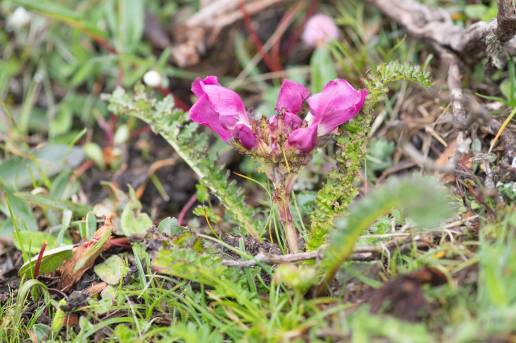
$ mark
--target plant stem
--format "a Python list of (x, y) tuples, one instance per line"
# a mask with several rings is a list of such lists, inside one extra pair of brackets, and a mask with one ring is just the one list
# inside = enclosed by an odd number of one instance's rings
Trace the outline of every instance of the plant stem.
[(290, 209), (290, 194), (282, 194), (278, 196), (278, 202), (280, 219), (284, 228), (288, 247), (290, 253), (299, 253), (298, 240), (298, 235), (293, 223), (292, 217)]
[(299, 252), (298, 237), (297, 231), (293, 223), (292, 215), (290, 209), (290, 195), (296, 178), (296, 174), (283, 174), (278, 168), (273, 168), (268, 175), (273, 184), (274, 192), (273, 200), (278, 206), (280, 220), (282, 224), (285, 233), (288, 249), (290, 253), (295, 253)]

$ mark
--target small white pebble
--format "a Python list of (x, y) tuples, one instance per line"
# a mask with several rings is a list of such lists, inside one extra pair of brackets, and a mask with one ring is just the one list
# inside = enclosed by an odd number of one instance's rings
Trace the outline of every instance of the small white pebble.
[(32, 17), (30, 12), (29, 12), (23, 7), (17, 7), (15, 11), (8, 17), (7, 22), (7, 27), (12, 30), (18, 30), (29, 23)]
[(159, 87), (163, 85), (163, 79), (159, 72), (155, 70), (151, 70), (144, 74), (143, 80), (144, 82), (147, 86), (155, 88)]

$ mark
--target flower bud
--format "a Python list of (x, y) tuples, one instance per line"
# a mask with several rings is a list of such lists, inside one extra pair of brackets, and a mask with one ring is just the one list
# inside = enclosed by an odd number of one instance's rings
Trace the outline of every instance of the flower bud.
[(7, 27), (10, 29), (14, 30), (18, 30), (29, 23), (31, 19), (31, 13), (27, 11), (24, 7), (17, 7), (15, 11), (8, 17), (7, 22)]
[(153, 88), (161, 87), (163, 84), (163, 79), (160, 73), (155, 70), (150, 70), (143, 76), (143, 80), (146, 85)]
[(316, 14), (310, 18), (307, 22), (302, 36), (303, 40), (308, 46), (313, 47), (321, 46), (338, 38), (339, 34), (339, 30), (334, 21), (331, 17), (321, 14)]

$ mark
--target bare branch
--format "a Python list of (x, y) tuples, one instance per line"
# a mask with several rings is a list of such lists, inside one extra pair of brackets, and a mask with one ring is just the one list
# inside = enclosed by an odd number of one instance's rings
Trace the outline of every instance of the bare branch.
[[(516, 40), (512, 38), (515, 32), (513, 17), (509, 17), (514, 9), (514, 5), (508, 4), (513, 0), (500, 0), (504, 5), (505, 12), (499, 13), (498, 19), (490, 22), (478, 22), (464, 29), (458, 26), (454, 25), (449, 14), (442, 9), (433, 9), (413, 0), (368, 0), (376, 7), (393, 20), (401, 24), (413, 36), (426, 39), (444, 48), (449, 49), (460, 56), (465, 63), (473, 63), (490, 52), (487, 45), (493, 43), (488, 39), (491, 34), (498, 38), (506, 50), (516, 50)], [(497, 25), (497, 20), (501, 20), (502, 25)]]

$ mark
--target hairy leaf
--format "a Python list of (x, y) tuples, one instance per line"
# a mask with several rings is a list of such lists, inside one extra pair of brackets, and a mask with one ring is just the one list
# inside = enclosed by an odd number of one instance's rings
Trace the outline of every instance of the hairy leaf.
[(409, 177), (398, 179), (394, 178), (370, 193), (351, 207), (348, 215), (336, 220), (336, 229), (330, 236), (328, 240), (329, 246), (325, 251), (321, 266), (324, 273), (323, 286), (332, 279), (337, 271), (352, 253), (355, 245), (362, 233), (380, 218), (395, 209), (401, 210), (419, 226), (428, 227), (437, 225), (451, 215), (453, 207), (447, 190), (433, 178), (413, 175)]
[(316, 207), (311, 216), (311, 224), (307, 244), (308, 250), (315, 250), (323, 244), (329, 231), (333, 228), (333, 224), (336, 217), (343, 214), (358, 193), (355, 183), (356, 177), (365, 158), (366, 144), (374, 107), (388, 91), (387, 86), (393, 82), (403, 80), (417, 82), (424, 86), (430, 86), (429, 74), (417, 66), (407, 65), (396, 62), (379, 65), (374, 72), (369, 73), (366, 85), (369, 93), (366, 99), (364, 114), (361, 114), (342, 128), (341, 134), (337, 137), (336, 142), (338, 149), (336, 156), (337, 168), (330, 172), (326, 182), (316, 195)]
[(253, 219), (254, 211), (246, 205), (241, 191), (233, 182), (228, 182), (228, 175), (215, 162), (207, 157), (206, 149), (207, 143), (207, 135), (197, 133), (197, 124), (188, 122), (184, 112), (175, 109), (172, 98), (168, 97), (161, 101), (149, 97), (142, 87), (137, 87), (133, 96), (125, 93), (123, 89), (119, 88), (112, 95), (105, 97), (110, 103), (109, 109), (117, 114), (126, 114), (137, 117), (150, 125), (155, 132), (163, 136), (176, 152), (192, 169), (198, 176), (201, 183), (211, 190), (224, 206), (236, 224), (242, 228), (244, 233), (249, 234), (260, 240), (263, 233), (262, 227), (257, 220)]

